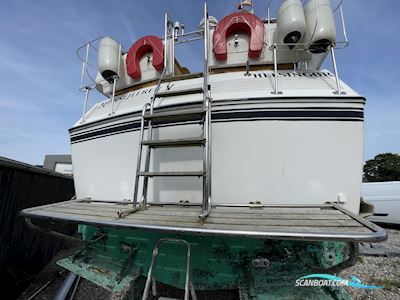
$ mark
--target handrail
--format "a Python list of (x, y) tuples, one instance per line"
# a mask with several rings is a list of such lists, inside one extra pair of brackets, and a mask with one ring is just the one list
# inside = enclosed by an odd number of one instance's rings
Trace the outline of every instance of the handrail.
[(205, 173), (203, 177), (203, 199), (202, 212), (199, 216), (200, 220), (202, 221), (208, 216), (211, 211), (211, 144), (211, 115), (210, 100), (208, 90), (208, 80), (209, 66), (208, 62), (209, 44), (209, 20), (207, 4), (206, 2), (204, 5), (204, 63), (203, 86), (203, 106), (206, 111), (205, 116), (204, 128), (205, 140), (204, 152), (203, 167), (203, 172)]
[[(158, 81), (158, 83), (150, 103), (150, 114), (153, 114), (154, 110), (155, 99), (156, 99), (155, 95), (159, 92), (161, 85), (163, 79), (166, 74), (167, 70), (167, 68), (165, 67)], [(145, 177), (144, 179), (142, 193), (142, 205), (144, 209), (146, 209), (147, 201), (148, 177)], [(145, 164), (145, 172), (149, 172), (150, 162), (150, 154), (151, 150), (150, 147), (147, 147), (146, 159)], [(147, 140), (152, 140), (153, 134), (153, 130), (152, 121), (148, 119), (148, 135)], [(141, 171), (137, 168), (137, 172)], [(143, 138), (141, 138), (142, 142)]]
[[(93, 78), (88, 69), (88, 65), (89, 67), (96, 67), (89, 63), (89, 52), (91, 47), (97, 51), (98, 50), (93, 44), (98, 41), (106, 36), (101, 36), (88, 42), (76, 50), (77, 57), (82, 61), (82, 66), (80, 86), (79, 91), (83, 92), (84, 91), (85, 93), (83, 109), (81, 121), (81, 124), (86, 121), (85, 117), (88, 103), (89, 91), (97, 84), (96, 79)], [(113, 76), (112, 91), (110, 98), (111, 104), (111, 110), (109, 115), (114, 115), (115, 95), (116, 83), (120, 75), (120, 63), (118, 66), (117, 75)], [(121, 60), (122, 52), (124, 50), (122, 44), (117, 41), (119, 45), (119, 61)], [(84, 84), (85, 78), (85, 73), (92, 83)], [(83, 58), (80, 54), (81, 49), (85, 49), (85, 57)]]
[(147, 108), (151, 104), (147, 103), (143, 106), (142, 113), (141, 123), (140, 132), (140, 138), (138, 145), (138, 155), (136, 171), (136, 177), (134, 190), (133, 201), (133, 208), (137, 208), (137, 198), (139, 183), (139, 174), (141, 162), (142, 152), (142, 144), (140, 141), (142, 141), (144, 136), (144, 130), (145, 122), (144, 118)]
[[(97, 41), (102, 40), (100, 39), (104, 38), (108, 36), (100, 36), (82, 45), (81, 47), (77, 48), (76, 53), (79, 59), (83, 62), (84, 62), (84, 59), (79, 55), (80, 51), (88, 45), (89, 45), (95, 49), (95, 50), (99, 50), (92, 44), (95, 43)], [(120, 42), (114, 38), (113, 39), (121, 45), (123, 53), (124, 52), (126, 52), (124, 48)]]
[(162, 238), (158, 240), (153, 250), (151, 263), (150, 264), (144, 289), (143, 295), (142, 296), (142, 300), (147, 300), (150, 290), (150, 286), (153, 281), (155, 285), (155, 281), (153, 277), (153, 271), (157, 261), (157, 257), (159, 252), (160, 245), (165, 242), (171, 242), (183, 244), (187, 247), (186, 262), (186, 268), (184, 292), (184, 300), (189, 300), (190, 294), (192, 292), (192, 300), (195, 294), (193, 289), (192, 291), (191, 292), (190, 276), (190, 271), (191, 251), (191, 247), (190, 243), (183, 239), (175, 238)]
[[(203, 109), (205, 110), (204, 129), (204, 136), (205, 142), (203, 156), (203, 192), (202, 211), (199, 216), (200, 220), (204, 220), (209, 214), (211, 210), (211, 137), (211, 113), (210, 100), (208, 88), (209, 65), (208, 61), (209, 51), (209, 22), (207, 5), (205, 2), (204, 7), (204, 62), (203, 85)], [(142, 142), (144, 137), (145, 117), (148, 109), (150, 109), (150, 115), (154, 114), (154, 109), (156, 97), (160, 89), (163, 80), (171, 66), (168, 58), (170, 55), (169, 51), (174, 51), (174, 45), (167, 45), (169, 37), (171, 43), (175, 44), (175, 35), (169, 36), (169, 30), (170, 20), (167, 12), (165, 15), (165, 45), (166, 52), (164, 60), (164, 69), (159, 79), (152, 98), (150, 102), (144, 105), (142, 111), (142, 118), (140, 130), (138, 150), (138, 155), (136, 171), (136, 177), (133, 198), (133, 210), (136, 211), (138, 207), (138, 192), (143, 146)], [(141, 204), (140, 209), (146, 209), (147, 203), (148, 176), (144, 177)], [(144, 172), (148, 172), (150, 167), (150, 162), (151, 150), (149, 146), (147, 149)], [(147, 140), (152, 140), (153, 132), (152, 122), (150, 118), (147, 125), (148, 129)]]
[[(309, 43), (274, 43), (268, 48), (272, 49), (275, 46), (277, 46), (277, 48), (283, 48), (283, 50), (292, 51), (294, 51), (289, 49), (288, 50), (288, 46), (293, 46), (294, 48), (292, 49), (302, 51), (311, 50), (305, 46), (309, 45)], [(335, 42), (334, 45), (331, 45), (336, 49), (343, 49), (347, 47), (350, 43), (346, 41), (338, 41), (340, 42)]]
[(167, 51), (168, 51), (167, 45), (168, 39), (168, 19), (169, 21), (168, 13), (165, 13), (164, 24), (164, 47), (165, 51), (164, 56), (164, 69), (167, 69), (168, 59), (168, 55)]
[[(96, 68), (96, 66), (89, 63), (88, 59), (89, 57), (89, 49), (92, 48), (98, 52), (98, 48), (94, 46), (94, 43), (108, 36), (100, 36), (86, 43), (80, 47), (76, 50), (76, 54), (83, 64), (82, 68), (81, 79), (81, 84), (79, 90), (83, 90), (87, 87), (91, 86), (96, 85), (96, 81), (89, 72), (87, 66), (89, 66), (93, 68)], [(84, 74), (88, 74), (87, 75), (93, 83), (94, 84), (90, 84), (83, 86)], [(125, 52), (125, 50), (123, 46), (119, 41), (114, 39), (120, 46), (120, 51)], [(86, 48), (85, 55), (84, 59), (80, 54), (81, 50), (83, 49)]]
[[(310, 50), (311, 42), (316, 30), (318, 23), (318, 19), (319, 19), (317, 7), (318, 5), (318, 0), (315, 2), (316, 7), (317, 15), (313, 33), (308, 43), (295, 43), (279, 44), (275, 43), (271, 46), (271, 31), (269, 25), (268, 37), (269, 35), (269, 49), (273, 51), (274, 72), (275, 82), (274, 90), (270, 93), (275, 94), (282, 94), (279, 90), (278, 81), (277, 52), (279, 47), (284, 47), (286, 50), (288, 46), (293, 46), (292, 52), (294, 50), (303, 51)], [(333, 66), (336, 84), (336, 89), (333, 94), (345, 94), (341, 89), (337, 66), (335, 53), (335, 49), (342, 49), (346, 48), (349, 44), (344, 17), (343, 10), (343, 4), (344, 0), (340, 0), (338, 6), (332, 11), (334, 15), (338, 9), (340, 10), (341, 24), (343, 36), (346, 41), (335, 42), (331, 44), (329, 48), (332, 59), (332, 66)], [(270, 25), (270, 7), (273, 0), (269, 0), (267, 7), (267, 16), (268, 22)], [(338, 47), (339, 44), (343, 47)], [(303, 4), (304, 6), (305, 0), (304, 0)]]
[(340, 94), (345, 94), (342, 90), (340, 84), (339, 76), (336, 62), (336, 58), (335, 54), (334, 47), (331, 47), (330, 52), (331, 52), (332, 64), (334, 69), (335, 77), (336, 87), (336, 91), (333, 93), (335, 94), (342, 95)]
[[(144, 136), (144, 130), (145, 124), (144, 117), (149, 107), (152, 115), (154, 107), (154, 103), (156, 98), (157, 97), (153, 96), (150, 102), (144, 105), (142, 111), (141, 123), (138, 147), (138, 156), (136, 170), (136, 176), (134, 192), (133, 197), (133, 208), (137, 208), (137, 199), (138, 193), (141, 161), (142, 159), (142, 147), (143, 147), (142, 143)], [(146, 199), (147, 191), (147, 182), (148, 178), (146, 176), (144, 179), (142, 194), (142, 198), (141, 205), (145, 210), (147, 203), (147, 197)], [(162, 80), (166, 73), (167, 68), (164, 67), (163, 71), (158, 81), (154, 94), (155, 95), (157, 94), (161, 86)], [(145, 171), (147, 172), (150, 164), (149, 155), (150, 148), (147, 148), (145, 167)], [(150, 119), (148, 122), (148, 139), (151, 140), (152, 136), (152, 123)]]
[[(85, 93), (85, 97), (83, 110), (82, 123), (85, 122), (84, 114), (86, 114), (88, 90), (92, 89), (98, 84), (105, 86), (114, 85), (110, 98), (111, 106), (110, 116), (114, 113), (114, 97), (115, 79), (111, 83), (101, 78), (96, 78), (90, 70), (96, 66), (89, 62), (90, 54), (90, 49), (98, 50), (98, 41), (107, 36), (100, 36), (89, 41), (77, 49), (76, 53), (78, 57), (82, 62), (81, 82), (79, 90)], [(174, 53), (176, 44), (184, 43), (202, 39), (196, 35), (205, 35), (205, 29), (203, 29), (187, 32), (176, 33), (172, 25), (168, 12), (165, 15), (165, 32), (164, 37), (166, 52), (169, 52), (164, 58), (164, 68), (168, 68), (170, 73), (173, 75), (174, 67), (174, 59), (171, 58)], [(280, 51), (286, 51), (288, 46), (293, 46), (293, 51), (302, 51), (309, 50), (310, 46), (310, 42), (304, 43), (291, 43), (285, 44), (273, 43), (272, 32), (271, 26), (268, 26), (268, 40), (263, 43), (273, 52), (274, 57), (279, 56)], [(349, 44), (344, 15), (343, 10), (343, 6), (344, 0), (338, 0), (337, 5), (334, 5), (333, 13), (339, 13), (341, 22), (341, 30), (344, 41), (338, 41), (331, 45), (331, 50), (346, 48)], [(271, 21), (270, 11), (274, 0), (269, 0), (267, 4), (267, 16), (269, 25)], [(207, 31), (210, 31), (210, 25), (207, 11), (204, 15), (208, 25)], [(121, 43), (117, 41), (120, 46), (120, 55), (124, 54), (125, 50)], [(277, 84), (275, 84), (274, 93), (278, 92)], [(318, 16), (314, 28), (314, 33), (318, 22)], [(187, 39), (179, 39), (183, 37), (191, 37)], [(305, 62), (299, 62), (305, 65)]]
[(277, 53), (277, 45), (275, 44), (271, 47), (273, 47), (273, 53), (274, 67), (274, 71), (275, 87), (274, 91), (270, 92), (273, 94), (281, 94), (283, 93), (279, 91), (278, 82), (278, 70)]
[[(119, 79), (120, 75), (120, 63), (118, 63), (117, 74), (112, 77), (113, 78), (113, 82), (112, 93), (110, 98), (111, 102), (111, 111), (109, 114), (109, 115), (113, 115), (114, 113), (115, 97), (116, 87), (117, 80)], [(118, 62), (122, 61), (121, 60), (121, 52), (122, 48), (121, 44), (119, 44), (118, 57)]]
[[(339, 42), (335, 42), (335, 44), (342, 44), (346, 45), (342, 48), (346, 48), (349, 44), (349, 41), (347, 35), (346, 23), (345, 22), (343, 12), (343, 6), (344, 0), (340, 0), (339, 4), (332, 11), (334, 15), (338, 9), (340, 10), (342, 30), (343, 35), (345, 39), (344, 41)], [(271, 18), (270, 14), (271, 4), (275, 1), (273, 0), (269, 0), (268, 4), (267, 5), (267, 18), (268, 24), (270, 24)], [(272, 27), (268, 26), (268, 43), (264, 43), (270, 47), (274, 45), (272, 45), (271, 34), (271, 28)], [(307, 45), (310, 43), (289, 43), (285, 44), (281, 44), (283, 46), (290, 46)], [(315, 24), (313, 33), (310, 39), (310, 41), (311, 41), (315, 34), (315, 30), (318, 24), (318, 15), (317, 17), (316, 24)], [(297, 49), (301, 50), (309, 50), (308, 46), (307, 47), (299, 48)], [(303, 6), (307, 0), (303, 0)], [(316, 2), (316, 9), (318, 5), (318, 0)], [(318, 9), (317, 12), (318, 14)]]
[(84, 123), (85, 123), (86, 119), (87, 103), (88, 103), (89, 93), (91, 89), (90, 87), (85, 87), (86, 91), (85, 95), (84, 102), (83, 110), (81, 120), (81, 124)]

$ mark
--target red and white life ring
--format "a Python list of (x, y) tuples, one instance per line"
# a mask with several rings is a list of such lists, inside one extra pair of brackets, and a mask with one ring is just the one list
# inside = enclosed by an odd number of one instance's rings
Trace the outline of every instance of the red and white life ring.
[(227, 39), (230, 34), (237, 32), (246, 32), (249, 36), (249, 47), (248, 56), (251, 58), (258, 58), (261, 54), (264, 44), (264, 23), (255, 15), (248, 12), (236, 12), (238, 13), (233, 13), (223, 18), (218, 24), (213, 34), (213, 48), (216, 60), (227, 60)]
[(145, 36), (140, 39), (133, 44), (129, 50), (127, 55), (126, 62), (126, 66), (128, 75), (134, 79), (139, 80), (141, 77), (140, 60), (145, 54), (153, 52), (153, 57), (152, 64), (157, 71), (162, 71), (164, 67), (164, 47), (163, 43), (159, 37), (155, 36)]

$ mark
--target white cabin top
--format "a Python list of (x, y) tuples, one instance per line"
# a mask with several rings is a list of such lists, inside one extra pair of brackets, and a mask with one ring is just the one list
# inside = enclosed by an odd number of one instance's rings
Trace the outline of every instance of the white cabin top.
[[(201, 86), (203, 75), (209, 76), (210, 96), (213, 100), (233, 101), (241, 99), (315, 97), (357, 97), (358, 95), (349, 87), (339, 80), (334, 49), (347, 47), (348, 43), (341, 2), (334, 8), (330, 0), (283, 0), (275, 18), (271, 18), (269, 5), (267, 19), (262, 19), (253, 13), (252, 1), (241, 1), (238, 11), (230, 14), (219, 20), (208, 15), (207, 9), (197, 31), (184, 32), (184, 25), (172, 19), (168, 13), (165, 14), (165, 32), (164, 37), (149, 35), (139, 38), (126, 52), (119, 42), (109, 37), (102, 37), (88, 43), (78, 49), (78, 55), (83, 61), (81, 84), (81, 90), (86, 92), (85, 105), (82, 118), (76, 125), (108, 117), (111, 105), (112, 114), (121, 114), (131, 111), (140, 111), (143, 105), (151, 100), (152, 94), (158, 85), (160, 90), (171, 89), (184, 89)], [(204, 57), (205, 64), (204, 73), (191, 74), (187, 68), (181, 66), (175, 56), (175, 46), (203, 38), (205, 42)], [(108, 98), (95, 106), (86, 113), (87, 97), (93, 87)], [(199, 101), (192, 95), (168, 98), (167, 103)], [(319, 69), (329, 54), (331, 53), (333, 72)], [(94, 49), (97, 53), (97, 67), (89, 62), (90, 52)], [(342, 32), (343, 41), (339, 41), (335, 19), (342, 20), (338, 27)], [(168, 82), (157, 84), (161, 77), (168, 78)]]

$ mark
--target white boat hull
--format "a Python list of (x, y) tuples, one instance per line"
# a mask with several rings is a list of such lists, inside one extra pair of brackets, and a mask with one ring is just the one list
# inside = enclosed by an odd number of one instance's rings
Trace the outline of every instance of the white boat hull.
[[(212, 124), (212, 203), (247, 204), (258, 200), (263, 204), (322, 204), (328, 201), (340, 201), (350, 211), (358, 213), (361, 189), (363, 153), (363, 115), (364, 99), (351, 95), (350, 99), (335, 97), (328, 97), (267, 98), (255, 100), (247, 99), (228, 101), (218, 98), (218, 94), (214, 94)], [(107, 104), (89, 111), (95, 121), (84, 126), (78, 126), (71, 131), (72, 154), (77, 197), (101, 200), (132, 201), (139, 137), (139, 110), (150, 98), (151, 92), (137, 93), (133, 95), (137, 109), (130, 107), (132, 112), (111, 118), (95, 118), (97, 111), (108, 110)], [(177, 202), (181, 201), (202, 202), (202, 180), (198, 178), (150, 178), (148, 200), (156, 202)], [(151, 167), (152, 171), (202, 171), (202, 148), (187, 148), (153, 150)], [(197, 124), (168, 124), (154, 130), (154, 139), (194, 137), (201, 135), (201, 127)], [(168, 109), (169, 105), (185, 107), (200, 105), (194, 94), (169, 102), (162, 100), (159, 106)], [(127, 101), (119, 101), (116, 107), (122, 110)]]

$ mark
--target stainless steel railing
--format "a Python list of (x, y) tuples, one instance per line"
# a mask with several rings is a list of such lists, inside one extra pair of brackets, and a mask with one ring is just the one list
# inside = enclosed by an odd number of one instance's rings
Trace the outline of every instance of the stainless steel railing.
[[(345, 94), (340, 86), (340, 82), (335, 53), (335, 49), (342, 49), (347, 47), (349, 43), (344, 15), (343, 10), (343, 4), (344, 0), (340, 0), (340, 1), (336, 7), (333, 11), (334, 15), (339, 10), (340, 16), (342, 33), (344, 40), (335, 42), (334, 44), (330, 45), (329, 50), (332, 60), (332, 64), (334, 71), (335, 80), (336, 84), (336, 90), (332, 93), (337, 94)], [(269, 49), (273, 51), (274, 73), (275, 80), (274, 89), (271, 93), (274, 94), (282, 94), (282, 91), (279, 91), (278, 66), (278, 57), (280, 48), (286, 51), (288, 46), (293, 46), (293, 51), (303, 51), (310, 50), (311, 42), (305, 43), (299, 43), (293, 44), (289, 43), (285, 44), (272, 43), (271, 30), (271, 26), (268, 26), (268, 43), (264, 44), (269, 47)], [(269, 0), (267, 7), (267, 20), (269, 25), (271, 22), (271, 18), (270, 14), (272, 2), (275, 0)], [(310, 41), (313, 39), (318, 23), (318, 19), (319, 17), (317, 13), (316, 21), (312, 35)], [(316, 1), (316, 6), (318, 5), (318, 1)], [(303, 3), (304, 4), (306, 0), (304, 0)], [(325, 57), (321, 58), (325, 60)], [(307, 69), (307, 64), (305, 64), (305, 65)]]
[[(97, 73), (97, 65), (90, 62), (90, 54), (94, 52), (94, 60), (95, 58), (97, 63), (98, 42), (106, 36), (101, 36), (88, 42), (83, 45), (76, 50), (77, 56), (82, 62), (82, 67), (81, 74), (79, 91), (85, 92), (84, 102), (81, 120), (81, 123), (85, 123), (86, 119), (85, 118), (87, 111), (87, 107), (89, 98), (89, 94), (92, 89), (98, 84), (102, 84), (106, 85), (110, 83), (106, 79), (96, 80)], [(117, 75), (113, 77), (113, 84), (112, 92), (110, 96), (111, 106), (111, 110), (109, 114), (110, 115), (114, 114), (115, 96), (115, 92), (116, 82), (121, 75), (120, 65), (118, 65)], [(122, 55), (125, 51), (121, 43), (118, 42), (119, 46), (119, 61)], [(92, 74), (94, 71), (96, 74)]]
[(204, 126), (205, 144), (204, 149), (203, 170), (205, 171), (205, 175), (203, 178), (203, 201), (202, 212), (199, 216), (200, 219), (203, 220), (208, 216), (211, 210), (211, 105), (208, 86), (209, 69), (208, 57), (209, 55), (209, 20), (207, 4), (205, 2), (204, 9), (204, 54), (203, 89), (203, 105), (206, 112)]
[[(203, 128), (205, 143), (203, 151), (203, 192), (202, 211), (199, 217), (202, 221), (208, 216), (211, 210), (211, 101), (209, 93), (209, 38), (210, 34), (209, 29), (209, 21), (207, 4), (205, 2), (204, 9), (204, 60), (203, 83), (203, 107), (205, 114)], [(167, 74), (174, 76), (170, 73), (171, 67), (171, 61), (168, 57), (172, 57), (168, 51), (173, 51), (177, 35), (173, 34), (174, 29), (170, 27), (171, 21), (168, 12), (165, 15), (165, 34), (164, 38), (166, 49), (164, 64), (164, 69), (158, 83), (153, 96), (150, 102), (145, 104), (142, 111), (142, 117), (140, 133), (140, 139), (138, 151), (138, 156), (135, 183), (133, 199), (133, 206), (135, 210), (138, 206), (137, 196), (138, 196), (140, 166), (141, 164), (143, 147), (141, 141), (143, 141), (145, 125), (144, 118), (149, 109), (152, 116), (154, 109), (156, 96), (161, 86), (162, 81)], [(143, 184), (141, 207), (146, 209), (147, 201), (147, 197), (148, 177), (145, 177)], [(149, 172), (150, 160), (150, 153), (151, 149), (147, 147), (145, 166), (145, 172)], [(148, 122), (148, 133), (147, 140), (152, 140), (153, 129), (151, 119)], [(179, 35), (182, 36), (187, 36), (200, 33), (198, 31)], [(196, 37), (191, 40), (199, 39)]]

